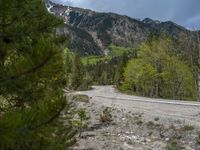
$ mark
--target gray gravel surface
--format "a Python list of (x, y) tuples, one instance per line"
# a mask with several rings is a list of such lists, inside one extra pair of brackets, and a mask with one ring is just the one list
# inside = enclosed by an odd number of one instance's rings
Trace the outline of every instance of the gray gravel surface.
[[(92, 91), (75, 92), (72, 94), (81, 94), (88, 95), (90, 98), (89, 102), (82, 102), (84, 101), (77, 102), (78, 107), (85, 109), (90, 117), (89, 125), (83, 132), (81, 137), (78, 137), (78, 142), (73, 149), (78, 150), (173, 150), (169, 149), (170, 143), (176, 143), (176, 147), (170, 147), (179, 150), (200, 150), (200, 145), (197, 141), (200, 131), (200, 103), (196, 102), (189, 102), (169, 100), (157, 99), (134, 96), (132, 96), (118, 92), (113, 86), (94, 86)], [(105, 108), (111, 109), (113, 121), (106, 125), (100, 121), (100, 116)]]
[(120, 108), (132, 111), (143, 113), (146, 118), (158, 117), (163, 119), (164, 123), (171, 123), (168, 121), (179, 121), (179, 120), (188, 124), (190, 124), (200, 128), (200, 103), (198, 102), (191, 102), (172, 100), (156, 99), (129, 95), (118, 92), (113, 86), (95, 86), (94, 85), (93, 90), (89, 91), (77, 92), (79, 94), (85, 94), (92, 98), (92, 101), (101, 105), (108, 106), (113, 106), (117, 108)]

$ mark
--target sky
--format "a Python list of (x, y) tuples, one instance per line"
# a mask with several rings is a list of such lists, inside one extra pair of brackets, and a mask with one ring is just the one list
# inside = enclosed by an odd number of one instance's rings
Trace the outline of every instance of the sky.
[(172, 21), (187, 28), (194, 30), (196, 29), (200, 29), (200, 0), (51, 0), (54, 2), (72, 6), (90, 9), (101, 12), (112, 12), (124, 15), (130, 16), (130, 17), (139, 19), (150, 18), (157, 20), (164, 21)]

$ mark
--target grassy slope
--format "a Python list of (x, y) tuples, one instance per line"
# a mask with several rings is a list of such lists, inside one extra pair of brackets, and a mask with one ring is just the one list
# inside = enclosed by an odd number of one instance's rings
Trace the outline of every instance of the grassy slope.
[(108, 61), (112, 59), (114, 57), (120, 57), (120, 56), (124, 54), (122, 53), (132, 53), (136, 52), (136, 50), (132, 48), (128, 48), (116, 46), (111, 44), (109, 47), (110, 53), (106, 56), (92, 56), (82, 57), (82, 59), (81, 59), (83, 64), (86, 65), (91, 64), (95, 64), (102, 61)]

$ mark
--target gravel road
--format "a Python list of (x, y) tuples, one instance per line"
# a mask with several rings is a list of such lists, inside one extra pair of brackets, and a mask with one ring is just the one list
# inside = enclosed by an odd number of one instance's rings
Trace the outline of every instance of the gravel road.
[(199, 128), (200, 128), (200, 103), (198, 102), (189, 102), (173, 100), (156, 99), (136, 96), (132, 96), (118, 92), (113, 86), (95, 86), (94, 85), (93, 90), (89, 91), (75, 92), (78, 94), (83, 94), (87, 95), (91, 97), (91, 101), (97, 104), (105, 106), (114, 107), (120, 109), (128, 110), (138, 112), (144, 114), (145, 118), (151, 120), (152, 120), (152, 118), (158, 117), (162, 119), (164, 124), (169, 124), (174, 121), (193, 125)]

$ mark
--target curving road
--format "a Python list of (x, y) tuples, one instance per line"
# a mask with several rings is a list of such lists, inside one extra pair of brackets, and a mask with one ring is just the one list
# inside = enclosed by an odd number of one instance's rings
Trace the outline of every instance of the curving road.
[(147, 119), (151, 119), (154, 117), (160, 117), (164, 121), (168, 120), (168, 122), (173, 121), (181, 121), (186, 123), (187, 124), (191, 124), (196, 126), (200, 128), (200, 103), (198, 102), (191, 102), (172, 100), (156, 99), (129, 95), (118, 92), (113, 86), (95, 86), (94, 85), (93, 90), (89, 91), (76, 92), (76, 93), (81, 94), (85, 94), (92, 98), (90, 100), (99, 105), (110, 106), (131, 111), (143, 113), (144, 115)]

